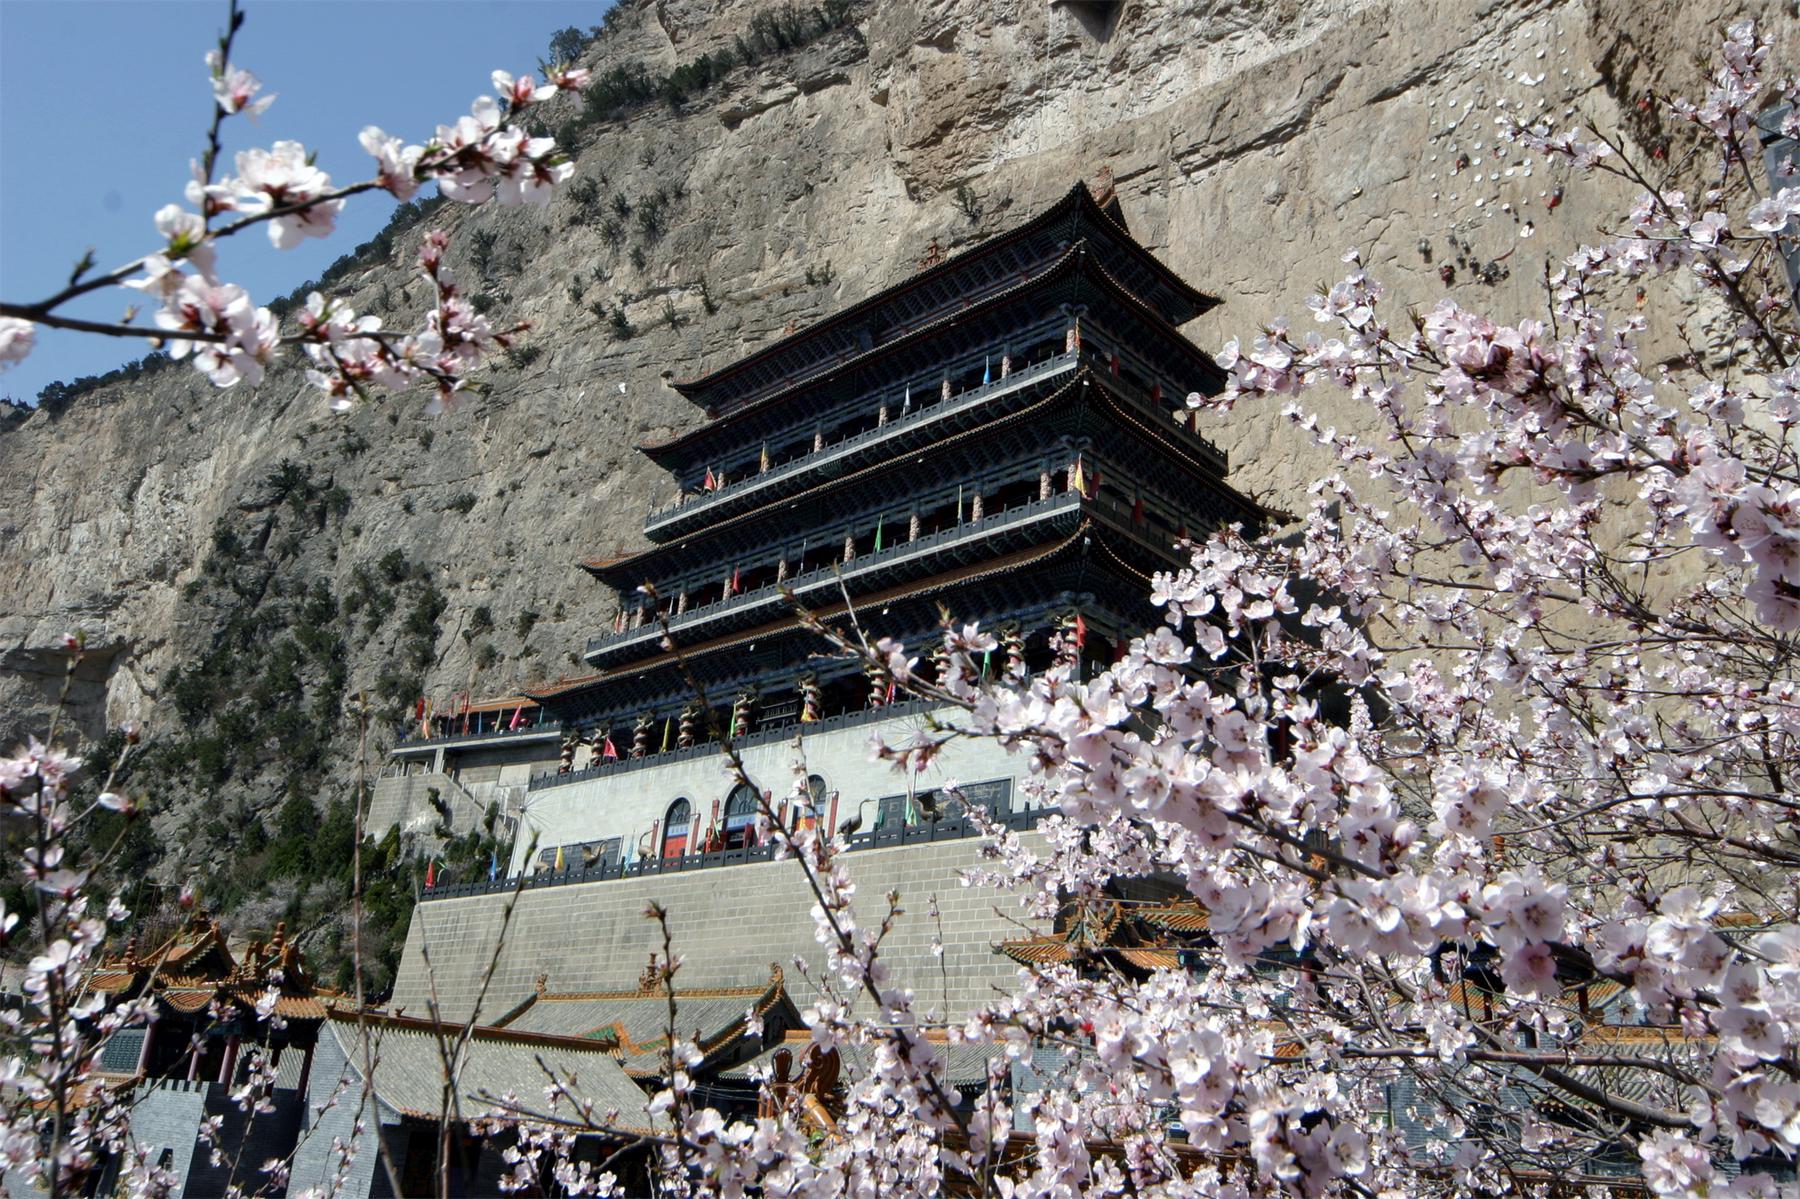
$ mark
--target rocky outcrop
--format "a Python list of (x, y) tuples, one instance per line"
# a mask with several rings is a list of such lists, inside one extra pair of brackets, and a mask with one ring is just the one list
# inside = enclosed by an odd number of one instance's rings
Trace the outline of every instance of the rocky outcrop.
[[(0, 428), (0, 735), (40, 729), (61, 674), (60, 635), (82, 628), (93, 648), (71, 695), (74, 719), (90, 734), (128, 718), (167, 738), (186, 735), (168, 690), (208, 658), (218, 674), (297, 633), (305, 598), (324, 596), (294, 678), (325, 755), (310, 767), (325, 792), (346, 787), (360, 740), (345, 710), (366, 692), (381, 717), (373, 758), (410, 686), (500, 692), (574, 668), (571, 651), (612, 616), (615, 602), (573, 563), (640, 545), (642, 513), (673, 490), (632, 444), (669, 435), (699, 419), (666, 383), (708, 370), (912, 271), (932, 240), (951, 251), (1021, 218), (1082, 179), (1109, 172), (1134, 232), (1177, 270), (1227, 302), (1189, 331), (1208, 348), (1302, 305), (1353, 246), (1406, 304), (1475, 297), (1504, 313), (1540, 309), (1543, 266), (1595, 231), (1617, 196), (1578, 188), (1552, 209), (1559, 171), (1495, 140), (1492, 121), (1500, 103), (1663, 137), (1632, 105), (1644, 88), (1689, 91), (1729, 6), (1638, 0), (1163, 2), (889, 0), (853, 8), (850, 25), (730, 73), (675, 107), (656, 102), (580, 134), (577, 183), (545, 210), (441, 208), (428, 219), (454, 231), (453, 266), (498, 317), (533, 321), (536, 333), (448, 415), (424, 418), (419, 398), (397, 398), (334, 417), (291, 370), (252, 390), (215, 391), (185, 368), (165, 369)], [(664, 73), (743, 38), (763, 5), (724, 0), (630, 0), (590, 55), (599, 69), (637, 61)], [(1237, 485), (1279, 503), (1298, 504), (1319, 464), (1291, 432), (1249, 412), (1207, 431), (1231, 452)], [(424, 292), (409, 276), (417, 228), (343, 281), (356, 306), (398, 319), (417, 314)], [(175, 789), (158, 819), (171, 838), (192, 826), (199, 795), (237, 788), (258, 809), (280, 791), (252, 762), (203, 787)]]

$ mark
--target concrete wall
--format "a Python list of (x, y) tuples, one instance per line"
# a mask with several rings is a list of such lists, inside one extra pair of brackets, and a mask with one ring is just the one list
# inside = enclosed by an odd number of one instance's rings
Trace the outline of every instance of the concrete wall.
[[(711, 752), (659, 764), (620, 768), (595, 778), (539, 789), (526, 795), (523, 817), (509, 872), (526, 869), (534, 837), (538, 854), (554, 847), (619, 837), (629, 857), (677, 798), (688, 798), (698, 825), (689, 838), (705, 833), (716, 800), (721, 808), (732, 785), (723, 753)], [(870, 760), (870, 738), (878, 730), (890, 744), (902, 744), (925, 727), (925, 715), (916, 713), (895, 719), (866, 722), (805, 735), (802, 746), (807, 772), (823, 777), (828, 791), (839, 792), (837, 820), (856, 814), (863, 800), (907, 792), (907, 779), (887, 764)], [(1012, 779), (1014, 810), (1023, 805), (1017, 784), (1027, 762), (989, 741), (953, 742), (913, 786), (919, 790), (938, 788), (950, 782), (973, 783), (999, 779)], [(778, 801), (792, 793), (796, 755), (792, 741), (784, 738), (741, 751), (752, 779)], [(875, 806), (864, 809), (865, 829), (875, 824)]]
[(435, 828), (440, 818), (429, 797), (431, 789), (436, 789), (451, 813), (453, 831), (461, 835), (479, 827), (484, 817), (489, 799), (498, 797), (475, 794), (445, 774), (428, 772), (412, 775), (383, 777), (376, 780), (371, 789), (364, 831), (379, 840), (392, 826), (399, 825), (403, 832), (422, 832)]
[[(742, 985), (766, 979), (769, 963), (782, 962), (797, 1004), (804, 1009), (815, 993), (790, 965), (797, 955), (816, 968), (824, 961), (810, 914), (815, 900), (797, 863), (791, 860), (716, 868), (689, 873), (540, 888), (519, 894), (480, 1016), (492, 1020), (530, 994), (541, 971), (555, 991), (633, 989), (651, 950), (660, 948), (660, 933), (642, 913), (651, 899), (668, 908), (676, 952), (685, 957), (677, 985), (688, 988)], [(922, 1006), (958, 1018), (1016, 979), (1016, 965), (993, 949), (995, 942), (1027, 935), (1018, 896), (961, 885), (957, 872), (977, 864), (980, 840), (968, 840), (854, 852), (844, 858), (857, 887), (857, 914), (864, 927), (874, 927), (886, 910), (885, 893), (897, 889), (904, 909), (882, 955), (899, 980), (916, 991)], [(433, 978), (445, 1015), (461, 1020), (473, 1009), (512, 893), (422, 902), (415, 909), (391, 1001), (415, 1015), (425, 1015)], [(935, 894), (941, 912), (944, 953), (941, 962), (928, 951), (934, 929), (927, 907)], [(429, 978), (423, 956), (428, 945), (432, 970)]]

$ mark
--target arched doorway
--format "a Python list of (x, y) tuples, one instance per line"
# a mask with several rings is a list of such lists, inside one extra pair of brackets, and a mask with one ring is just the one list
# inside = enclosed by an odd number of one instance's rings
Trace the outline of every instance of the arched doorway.
[(686, 851), (692, 816), (691, 803), (685, 798), (678, 798), (669, 807), (664, 824), (661, 856), (665, 858), (681, 857)]
[(727, 850), (742, 848), (751, 842), (754, 822), (758, 811), (758, 792), (751, 784), (739, 783), (729, 794), (725, 804), (723, 833), (724, 845)]

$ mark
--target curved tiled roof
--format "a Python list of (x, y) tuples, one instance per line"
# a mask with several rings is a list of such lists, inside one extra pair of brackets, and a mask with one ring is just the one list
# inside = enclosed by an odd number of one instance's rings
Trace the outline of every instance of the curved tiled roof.
[(1141, 245), (1123, 225), (1095, 201), (1085, 182), (1077, 182), (1061, 199), (1032, 218), (883, 289), (811, 325), (699, 378), (678, 381), (673, 385), (684, 395), (715, 385), (743, 369), (784, 352), (831, 329), (865, 317), (897, 295), (949, 276), (984, 255), (1077, 212), (1097, 220), (1119, 238), (1127, 253), (1139, 259), (1199, 313), (1218, 305), (1218, 299), (1192, 287)]
[[(626, 991), (574, 992), (559, 993), (541, 989), (502, 1020), (501, 1025), (509, 1031), (579, 1038), (605, 1038), (626, 1059), (628, 1069), (660, 1070), (659, 1055), (666, 1046), (671, 1019), (671, 997), (658, 986)], [(703, 1053), (709, 1054), (743, 1036), (761, 1034), (757, 1023), (779, 1004), (791, 1003), (786, 994), (783, 973), (776, 965), (765, 983), (751, 986), (677, 991), (673, 998), (673, 1022), (677, 1037), (693, 1037)]]
[(1062, 253), (1019, 281), (995, 292), (967, 308), (953, 309), (910, 329), (903, 334), (844, 359), (835, 360), (807, 377), (794, 380), (791, 386), (733, 408), (691, 430), (659, 442), (639, 442), (636, 448), (654, 454), (678, 448), (785, 399), (793, 390), (939, 334), (946, 327), (1001, 306), (1020, 294), (1058, 282), (1070, 275), (1086, 271), (1109, 295), (1109, 299), (1134, 311), (1142, 319), (1191, 351), (1196, 364), (1216, 375), (1219, 369), (1211, 357), (1188, 342), (1178, 329), (1106, 270), (1081, 240), (1073, 243)]
[(280, 924), (268, 942), (252, 941), (239, 956), (232, 955), (219, 924), (204, 912), (198, 912), (148, 954), (139, 952), (134, 938), (120, 955), (105, 960), (88, 976), (91, 987), (115, 998), (126, 998), (147, 992), (172, 1011), (184, 1014), (200, 1013), (214, 1003), (247, 1007), (256, 1005), (272, 986), (278, 991), (274, 1012), (284, 1018), (320, 1019), (337, 993), (315, 985), (295, 945), (287, 939), (285, 924)]
[[(765, 518), (770, 508), (783, 507), (832, 493), (869, 477), (895, 468), (899, 459), (890, 458), (871, 463), (856, 470), (834, 476), (796, 493), (781, 495), (746, 511), (717, 521), (706, 530), (708, 536)], [(1057, 389), (1025, 406), (1003, 414), (994, 419), (939, 439), (926, 448), (924, 452), (936, 454), (965, 441), (991, 436), (995, 430), (1018, 423), (1049, 408), (1075, 390), (1091, 373), (1084, 366)], [(652, 546), (635, 554), (586, 560), (580, 565), (596, 576), (619, 587), (633, 586), (617, 573), (621, 567), (651, 559), (670, 550), (670, 545)], [(908, 459), (919, 457), (919, 451), (903, 456)]]
[[(373, 1092), (386, 1107), (405, 1116), (436, 1121), (444, 1108), (445, 1053), (460, 1041), (454, 1062), (453, 1115), (466, 1122), (504, 1105), (527, 1122), (548, 1122), (544, 1091), (552, 1074), (574, 1094), (594, 1103), (594, 1121), (624, 1133), (648, 1133), (653, 1125), (644, 1094), (613, 1057), (610, 1044), (567, 1037), (528, 1035), (479, 1025), (466, 1033), (462, 1026), (382, 1013), (332, 1010), (329, 1027), (352, 1070), (360, 1077), (368, 1061), (373, 1060)], [(577, 1114), (565, 1108), (560, 1115), (572, 1119)]]
[[(1060, 540), (1018, 551), (907, 584), (856, 597), (854, 606), (867, 607), (930, 595), (954, 586), (964, 586), (1042, 562), (1079, 544), (1081, 538), (1095, 528), (1085, 517), (1070, 534)], [(771, 621), (744, 631), (627, 662), (615, 669), (531, 692), (534, 697), (542, 700), (569, 695), (627, 674), (637, 674), (684, 659), (689, 661), (802, 627), (797, 615)], [(845, 614), (853, 605), (841, 600), (811, 612), (815, 619), (831, 619)]]

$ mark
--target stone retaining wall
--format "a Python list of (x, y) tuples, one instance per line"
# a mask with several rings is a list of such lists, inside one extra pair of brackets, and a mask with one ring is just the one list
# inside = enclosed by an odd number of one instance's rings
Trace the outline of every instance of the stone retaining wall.
[[(795, 1002), (804, 1009), (817, 992), (791, 966), (797, 955), (816, 968), (824, 960), (810, 914), (815, 902), (798, 863), (790, 860), (674, 875), (564, 886), (520, 894), (480, 1016), (494, 1020), (532, 992), (540, 972), (554, 991), (633, 989), (651, 951), (661, 946), (657, 925), (642, 914), (652, 899), (667, 908), (677, 954), (685, 958), (677, 983), (683, 989), (743, 985), (766, 979), (771, 961), (783, 964)], [(958, 1018), (1013, 981), (1017, 966), (992, 948), (1000, 941), (1028, 935), (1018, 895), (961, 885), (958, 872), (977, 864), (981, 841), (973, 840), (858, 852), (845, 858), (857, 888), (857, 914), (866, 928), (876, 926), (886, 909), (885, 893), (897, 889), (904, 912), (887, 940), (883, 959), (925, 1006)], [(425, 1016), (433, 980), (445, 1015), (464, 1019), (475, 1005), (511, 893), (430, 902), (416, 907), (397, 978), (392, 1004)], [(929, 951), (934, 929), (928, 906), (936, 895), (945, 950), (940, 960)]]

